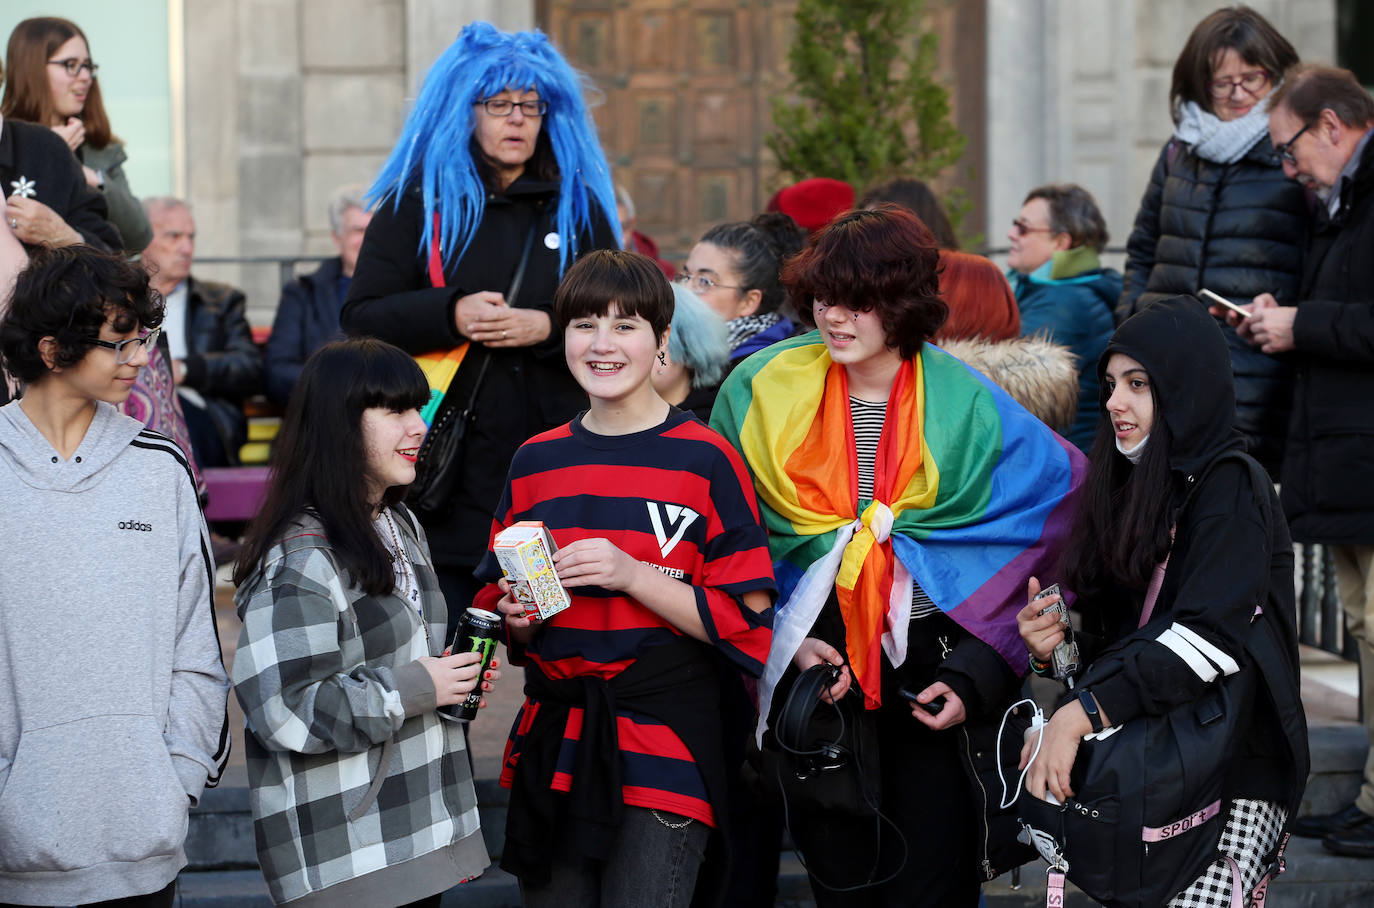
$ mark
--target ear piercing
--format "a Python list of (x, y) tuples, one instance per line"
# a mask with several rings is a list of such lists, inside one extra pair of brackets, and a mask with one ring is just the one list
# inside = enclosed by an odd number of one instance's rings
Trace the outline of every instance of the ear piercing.
[(666, 367), (666, 360), (664, 351), (660, 350), (657, 354), (657, 358), (661, 366)]

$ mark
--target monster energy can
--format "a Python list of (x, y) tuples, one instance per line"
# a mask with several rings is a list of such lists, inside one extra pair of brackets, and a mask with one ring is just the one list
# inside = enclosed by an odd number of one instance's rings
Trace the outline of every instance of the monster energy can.
[(475, 608), (467, 608), (461, 618), (451, 652), (455, 655), (466, 652), (473, 652), (481, 654), (476, 686), (461, 703), (441, 707), (439, 711), (456, 720), (469, 721), (476, 716), (482, 696), (481, 684), (483, 675), (490, 663), (495, 650), (497, 635), (503, 620), (497, 613)]

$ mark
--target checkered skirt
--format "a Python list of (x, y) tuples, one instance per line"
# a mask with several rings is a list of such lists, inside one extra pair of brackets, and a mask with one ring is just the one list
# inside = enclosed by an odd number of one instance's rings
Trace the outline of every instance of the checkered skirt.
[[(1265, 858), (1276, 844), (1286, 819), (1286, 811), (1281, 805), (1265, 801), (1246, 799), (1235, 799), (1230, 802), (1229, 814), (1218, 845), (1218, 851), (1234, 860), (1239, 867), (1244, 887), (1243, 895), (1248, 897), (1260, 880), (1266, 868)], [(1219, 858), (1192, 884), (1168, 902), (1168, 908), (1231, 908), (1233, 881), (1230, 865), (1224, 858)]]

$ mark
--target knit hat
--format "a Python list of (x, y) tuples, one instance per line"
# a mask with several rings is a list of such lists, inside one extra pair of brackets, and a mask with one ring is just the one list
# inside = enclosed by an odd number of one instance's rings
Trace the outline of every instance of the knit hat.
[(837, 215), (853, 207), (855, 195), (853, 187), (846, 182), (828, 178), (810, 178), (778, 191), (767, 203), (766, 210), (771, 212), (779, 211), (788, 215), (799, 225), (812, 233), (827, 225)]

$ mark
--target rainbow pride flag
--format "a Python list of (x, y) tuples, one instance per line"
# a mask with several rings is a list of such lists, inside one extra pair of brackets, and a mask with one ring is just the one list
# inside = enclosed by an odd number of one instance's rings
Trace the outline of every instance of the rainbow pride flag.
[(748, 358), (729, 376), (718, 397), (710, 424), (736, 446), (750, 467), (769, 534), (782, 605), (775, 614), (773, 647), (760, 689), (764, 714), (773, 689), (833, 588), (845, 621), (847, 656), (870, 709), (879, 706), (882, 651), (898, 666), (904, 659), (913, 580), (953, 621), (996, 649), (1019, 675), (1027, 670), (1025, 650), (1016, 629), (1015, 614), (1024, 604), (1028, 576), (1052, 582), (1088, 462), (1077, 449), (1049, 429), (976, 370), (928, 343), (915, 359), (904, 362), (895, 381), (875, 465), (874, 500), (858, 500), (857, 467), (844, 367), (832, 362), (816, 331), (776, 344)]
[(470, 347), (470, 342), (465, 342), (458, 347), (448, 350), (414, 356), (415, 361), (420, 367), (425, 376), (430, 389), (430, 398), (421, 410), (421, 416), (427, 427), (431, 427), (438, 409)]

